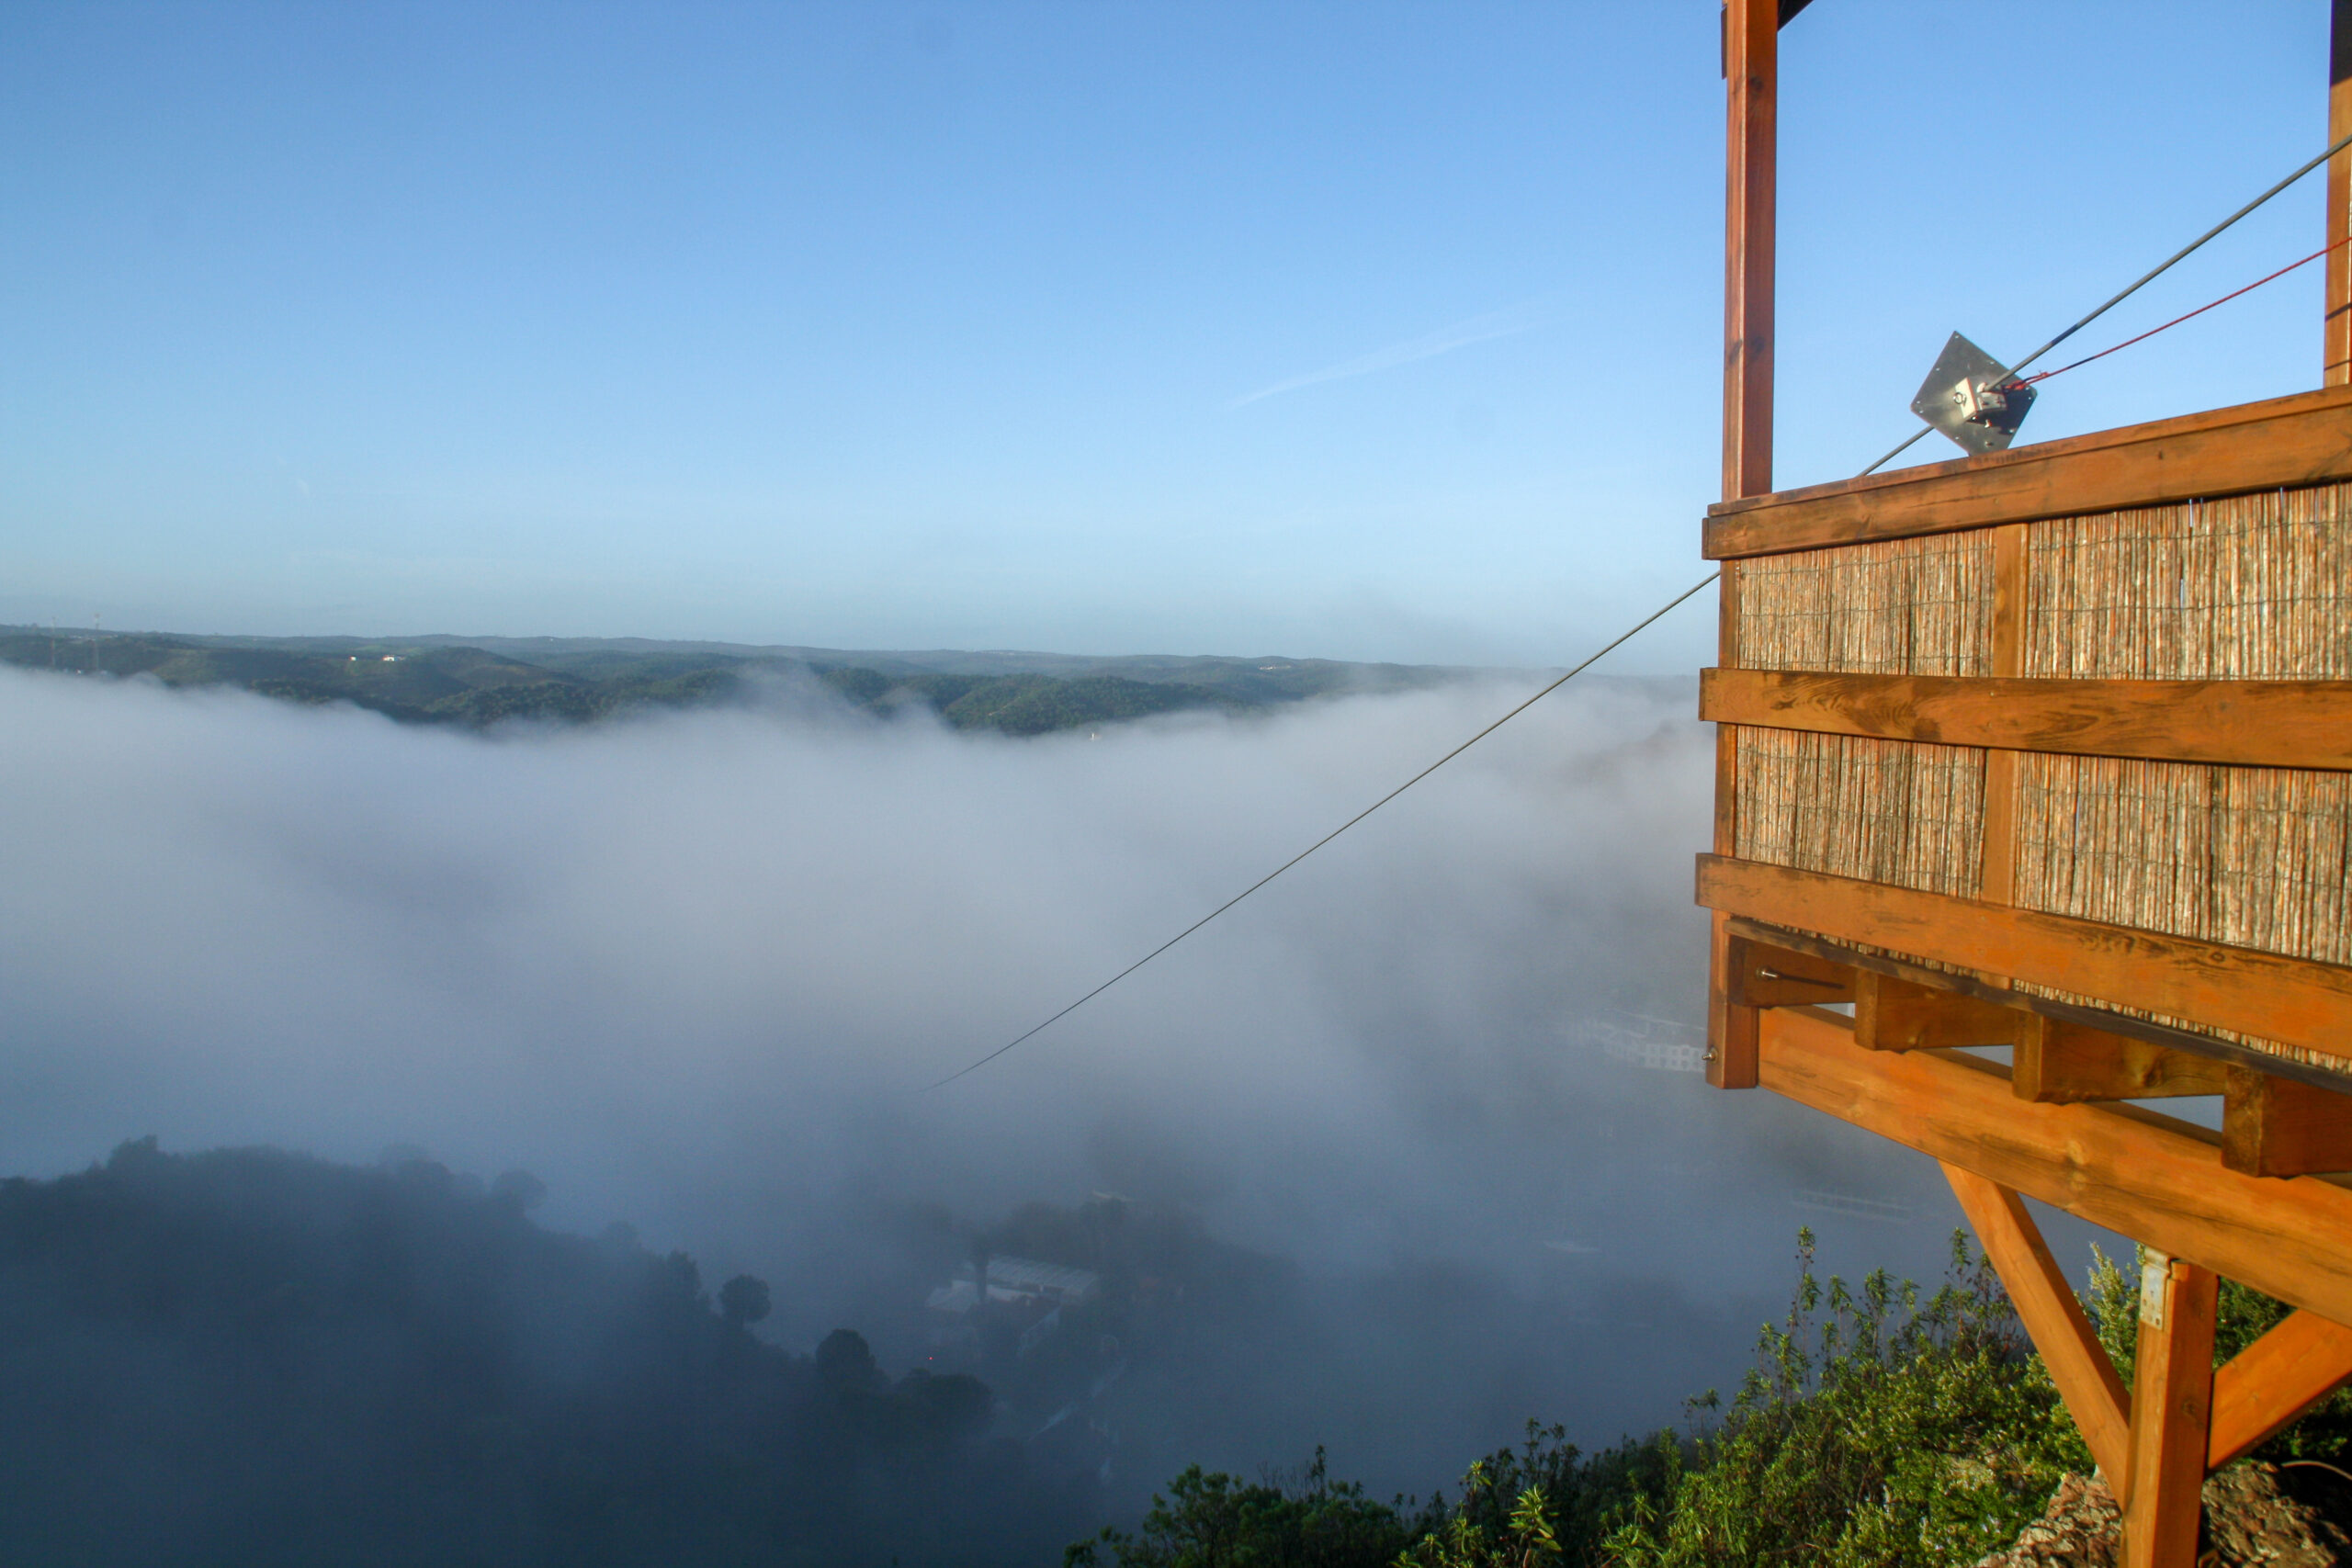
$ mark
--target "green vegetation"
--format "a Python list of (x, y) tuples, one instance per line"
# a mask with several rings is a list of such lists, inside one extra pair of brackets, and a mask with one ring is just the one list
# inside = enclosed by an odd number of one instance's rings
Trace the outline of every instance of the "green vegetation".
[(894, 678), (863, 667), (835, 667), (818, 671), (824, 683), (852, 702), (879, 713), (910, 702), (928, 705), (951, 726), (959, 729), (988, 728), (1012, 735), (1030, 735), (1189, 709), (1245, 711), (1260, 705), (1239, 697), (1184, 682), (1149, 682), (1109, 675), (1064, 679), (1038, 674), (990, 677), (957, 674), (921, 674)]
[[(1787, 1322), (1763, 1330), (1758, 1362), (1715, 1430), (1700, 1436), (1661, 1495), (1642, 1500), (1608, 1540), (1609, 1559), (1642, 1568), (1787, 1560), (1851, 1567), (1971, 1562), (2013, 1540), (2068, 1471), (2088, 1471), (2091, 1462), (1987, 1263), (1955, 1235), (1951, 1277), (1931, 1296), (1876, 1270), (1854, 1292), (1834, 1276), (1824, 1290), (1813, 1272), (1811, 1235), (1801, 1237), (1799, 1287)], [(1711, 1395), (1696, 1403), (1702, 1416), (1717, 1409)]]
[(380, 642), (345, 638), (215, 638), (149, 634), (72, 634), (0, 627), (0, 663), (92, 675), (151, 678), (174, 687), (231, 686), (298, 704), (348, 703), (405, 722), (481, 728), (514, 721), (576, 724), (634, 712), (746, 702), (775, 682), (810, 679), (853, 706), (885, 716), (910, 706), (929, 708), (951, 728), (1031, 736), (1187, 710), (1234, 713), (1346, 691), (1410, 689), (1443, 681), (1445, 671), (1318, 660), (1145, 658), (1092, 660), (1047, 655), (873, 655), (871, 663), (823, 659), (820, 650), (722, 649), (694, 645), (484, 639), (492, 648), (440, 637)]
[[(1757, 1363), (1727, 1406), (1712, 1391), (1690, 1403), (1691, 1431), (1657, 1433), (1588, 1457), (1565, 1441), (1565, 1428), (1530, 1424), (1526, 1443), (1473, 1464), (1455, 1499), (1376, 1501), (1327, 1475), (1321, 1453), (1298, 1477), (1248, 1483), (1193, 1467), (1176, 1479), (1134, 1535), (1110, 1531), (1068, 1550), (1066, 1568), (1671, 1568), (1800, 1562), (1842, 1568), (1946, 1568), (1972, 1563), (2008, 1544), (2041, 1510), (2064, 1473), (2088, 1473), (2093, 1464), (1988, 1264), (1956, 1233), (1950, 1277), (1932, 1294), (1876, 1270), (1857, 1288), (1815, 1276), (1811, 1233), (1799, 1233), (1799, 1280), (1787, 1320), (1761, 1330)], [(2256, 1452), (2257, 1459), (2345, 1459), (2352, 1450), (2352, 1391), (2342, 1391)], [(2103, 1341), (2130, 1381), (2137, 1280), (2096, 1252), (2088, 1303)], [(2287, 1314), (2285, 1305), (2239, 1285), (2224, 1285), (2216, 1359), (2224, 1360)]]

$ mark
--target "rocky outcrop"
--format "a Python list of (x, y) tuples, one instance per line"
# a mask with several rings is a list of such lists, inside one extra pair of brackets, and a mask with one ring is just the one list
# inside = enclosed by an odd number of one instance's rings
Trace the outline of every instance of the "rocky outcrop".
[[(2276, 1466), (2250, 1461), (2233, 1465), (2207, 1480), (2203, 1492), (2205, 1520), (2199, 1568), (2330, 1568), (2352, 1562), (2352, 1540), (2336, 1522), (2286, 1493)], [(2063, 1479), (2043, 1514), (2009, 1549), (1983, 1559), (1976, 1568), (2114, 1568), (2120, 1560), (2120, 1510), (2103, 1479), (2070, 1474)]]

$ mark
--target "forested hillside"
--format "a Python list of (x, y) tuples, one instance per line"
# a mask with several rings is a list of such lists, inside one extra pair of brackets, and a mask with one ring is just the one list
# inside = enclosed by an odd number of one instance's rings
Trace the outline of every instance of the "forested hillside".
[(757, 1339), (769, 1287), (747, 1277), (707, 1282), (687, 1255), (654, 1256), (620, 1227), (598, 1240), (548, 1232), (526, 1217), (538, 1183), (516, 1171), (482, 1190), (423, 1159), (363, 1170), (261, 1148), (171, 1156), (146, 1140), (79, 1176), (0, 1183), (0, 1539), (10, 1562), (104, 1565), (758, 1563), (830, 1565), (1050, 1562), (1093, 1521), (1091, 1477), (1042, 1474), (1018, 1445), (990, 1439), (993, 1395), (972, 1377), (887, 1372), (855, 1332), (837, 1331), (805, 1357)]
[[(1932, 1293), (1877, 1274), (1855, 1286), (1815, 1278), (1805, 1240), (1789, 1317), (1764, 1330), (1755, 1371), (1729, 1401), (1693, 1400), (1688, 1426), (1581, 1454), (1555, 1426), (1473, 1464), (1456, 1487), (1422, 1498), (1376, 1499), (1311, 1461), (1250, 1478), (1187, 1469), (1134, 1529), (1096, 1532), (1101, 1495), (1093, 1461), (1004, 1437), (1004, 1405), (974, 1376), (914, 1370), (894, 1378), (847, 1327), (798, 1356), (758, 1338), (772, 1287), (745, 1275), (713, 1284), (684, 1253), (652, 1254), (623, 1225), (595, 1239), (545, 1231), (527, 1216), (544, 1189), (520, 1170), (484, 1185), (413, 1156), (360, 1169), (264, 1148), (170, 1156), (147, 1139), (77, 1176), (0, 1182), (0, 1536), (11, 1562), (153, 1568), (219, 1564), (905, 1564), (1179, 1568), (1495, 1568), (1808, 1563), (1883, 1568), (1977, 1563), (2061, 1498), (2056, 1562), (2095, 1563), (2113, 1511), (1989, 1269), (1957, 1239), (1953, 1275)], [(2217, 1483), (2217, 1563), (2322, 1564), (2346, 1547), (2352, 1400), (2342, 1393)], [(1066, 1210), (1033, 1204), (977, 1240), (987, 1247), (1090, 1259), (1124, 1309), (1055, 1342), (1079, 1348), (1112, 1327), (1148, 1338), (1133, 1303), (1145, 1268), (1171, 1277), (1219, 1250), (1176, 1219), (1109, 1202)], [(2127, 1380), (2136, 1291), (2110, 1263), (2097, 1270), (2090, 1306)], [(2232, 1285), (2224, 1293), (2220, 1355), (2233, 1354), (2279, 1319), (2280, 1304)], [(1055, 1369), (1007, 1354), (1004, 1365), (1054, 1400)]]
[(1414, 689), (1447, 679), (1452, 672), (1415, 667), (1271, 659), (1088, 659), (1046, 655), (876, 654), (868, 661), (823, 650), (540, 639), (482, 639), (486, 647), (438, 637), (386, 641), (348, 638), (224, 638), (152, 634), (74, 634), (18, 626), (0, 629), (0, 663), (85, 675), (149, 677), (175, 687), (232, 686), (296, 704), (345, 702), (410, 723), (483, 727), (509, 720), (580, 723), (631, 712), (750, 701), (797, 682), (814, 682), (853, 705), (884, 716), (910, 707), (929, 709), (952, 728), (1033, 735), (1185, 710), (1242, 712), (1348, 691)]

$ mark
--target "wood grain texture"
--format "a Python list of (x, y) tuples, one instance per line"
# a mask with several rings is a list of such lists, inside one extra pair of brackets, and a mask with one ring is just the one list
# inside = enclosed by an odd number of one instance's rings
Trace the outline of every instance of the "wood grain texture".
[[(1729, 500), (1766, 493), (1771, 486), (1773, 382), (1777, 56), (1780, 0), (1728, 0), (1723, 15), (1726, 115), (1726, 178), (1722, 494)], [(1719, 1089), (1754, 1088), (1756, 1013), (1732, 999), (1729, 941), (1719, 918), (1711, 928), (1706, 1081)], [(1725, 853), (1736, 841), (1737, 731), (1727, 725), (1718, 728), (1714, 840)], [(1725, 571), (1719, 589), (1720, 659), (1735, 662), (1739, 584), (1736, 571)]]
[(1858, 975), (1854, 988), (1856, 1041), (1864, 1048), (1877, 1052), (2008, 1044), (2035, 1022), (2031, 1015), (1944, 988), (1871, 973)]
[(1962, 1167), (1944, 1161), (1941, 1167), (1985, 1254), (1990, 1258), (2096, 1462), (2111, 1478), (2124, 1475), (2129, 1450), (2127, 1393), (2081, 1304), (2018, 1193)]
[(1726, 105), (1725, 318), (1724, 354), (1723, 493), (1727, 501), (1768, 493), (1771, 484), (1775, 302), (1778, 0), (1727, 0), (1724, 12)]
[(1759, 1010), (1738, 1000), (1732, 992), (1733, 962), (1730, 950), (1733, 941), (1724, 917), (1717, 913), (1711, 920), (1708, 1044), (1704, 1061), (1706, 1081), (1712, 1088), (1743, 1090), (1758, 1087), (1757, 1048)]
[(2352, 1171), (2352, 1096), (2272, 1077), (2243, 1066), (2227, 1067), (2222, 1136), (2224, 1162), (2232, 1169), (2259, 1178)]
[(1769, 1089), (2177, 1257), (2184, 1257), (2295, 1305), (2339, 1321), (2352, 1320), (2352, 1191), (2318, 1177), (2267, 1181), (2226, 1170), (2214, 1134), (2131, 1106), (2039, 1105), (2015, 1100), (2003, 1068), (1961, 1053), (1866, 1053), (1853, 1042), (1850, 1021), (1824, 1009), (1778, 1009), (1761, 1014), (1760, 1075)]
[(1701, 718), (1723, 724), (1930, 743), (2056, 753), (2336, 771), (2352, 770), (2352, 682), (2065, 680), (1713, 669), (1702, 671)]
[(2215, 1373), (2212, 1415), (2206, 1462), (2208, 1470), (2216, 1470), (2248, 1452), (2296, 1419), (2307, 1408), (2352, 1376), (2352, 1328), (2305, 1310), (2289, 1315)]
[(1933, 968), (1904, 958), (1826, 940), (1821, 936), (1739, 917), (1726, 918), (1728, 931), (1772, 947), (1809, 953), (1851, 968), (1942, 987), (2039, 1016), (2056, 1019), (2309, 1084), (2335, 1092), (2352, 1092), (2352, 1079), (2345, 1071), (2256, 1050), (2235, 1042), (2177, 1028), (2146, 1019), (2014, 989), (1980, 976)]
[(2062, 1021), (2028, 1014), (2020, 1016), (2025, 1025), (2014, 1041), (2012, 1084), (2018, 1098), (2042, 1103), (2073, 1103), (2222, 1094), (2233, 1068), (2218, 1060)]
[(2176, 1258), (2165, 1266), (2162, 1314), (2143, 1313), (2138, 1329), (2130, 1423), (2130, 1457), (2126, 1483), (2117, 1489), (2124, 1508), (2122, 1562), (2126, 1568), (2196, 1568), (2213, 1384), (2212, 1348), (2216, 1325), (2218, 1280), (2212, 1269)]
[(1699, 858), (1697, 902), (1719, 912), (1953, 964), (1978, 977), (2024, 982), (2301, 1047), (2328, 1058), (2352, 1062), (2352, 969), (2063, 916), (1707, 854)]
[(1703, 554), (1723, 559), (1957, 530), (2352, 478), (2352, 386), (2327, 389), (1881, 475), (1745, 499), (1729, 499), (1712, 506), (1702, 530)]
[[(2352, 251), (2341, 245), (2352, 225), (2352, 148), (2331, 158), (2326, 174), (2324, 231), (2330, 249), (2324, 287), (2323, 383), (2331, 387), (2352, 383)], [(2352, 135), (2352, 0), (2331, 0), (2329, 144)]]
[(1782, 949), (1734, 934), (1730, 951), (1731, 1000), (1737, 1005), (1754, 1008), (1849, 1002), (1855, 998), (1856, 974), (1852, 967), (1801, 952)]
[[(2028, 618), (2030, 605), (2028, 530), (2025, 525), (2007, 525), (1995, 530), (1991, 676), (2013, 680), (2023, 674)], [(1999, 905), (2015, 901), (2018, 757), (2013, 750), (1989, 749), (1986, 758), (1983, 793), (1979, 897)]]

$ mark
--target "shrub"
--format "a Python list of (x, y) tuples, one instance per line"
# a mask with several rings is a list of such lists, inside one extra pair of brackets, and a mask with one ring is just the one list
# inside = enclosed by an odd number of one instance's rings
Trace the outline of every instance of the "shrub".
[[(1812, 1234), (1800, 1232), (1798, 1290), (1787, 1322), (1763, 1329), (1758, 1359), (1715, 1431), (1698, 1439), (1688, 1463), (1658, 1494), (1634, 1496), (1626, 1521), (1604, 1542), (1603, 1559), (1633, 1568), (1782, 1561), (1855, 1568), (1969, 1562), (2007, 1542), (2039, 1511), (2062, 1474), (2090, 1463), (1989, 1264), (1956, 1233), (1949, 1279), (1923, 1302), (1916, 1285), (1873, 1270), (1856, 1292), (1833, 1275), (1825, 1290), (1814, 1273)], [(1717, 1408), (1712, 1393), (1693, 1404), (1700, 1413)]]

